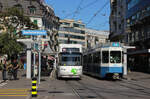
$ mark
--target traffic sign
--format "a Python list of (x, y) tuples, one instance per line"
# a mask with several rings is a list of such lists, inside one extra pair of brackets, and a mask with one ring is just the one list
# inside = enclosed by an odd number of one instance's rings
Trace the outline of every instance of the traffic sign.
[(47, 35), (46, 31), (44, 30), (22, 30), (22, 34), (25, 35)]

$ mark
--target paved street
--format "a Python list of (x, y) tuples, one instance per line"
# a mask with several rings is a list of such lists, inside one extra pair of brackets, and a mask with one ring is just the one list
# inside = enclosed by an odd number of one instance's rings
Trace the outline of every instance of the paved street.
[[(0, 99), (11, 99), (9, 98), (14, 99), (29, 99), (31, 94), (30, 95), (31, 85), (31, 80), (26, 79), (24, 75), (25, 73), (25, 71), (21, 70), (18, 71), (18, 76), (19, 80), (14, 80), (8, 81), (8, 80), (5, 82), (1, 80), (0, 83)], [(0, 76), (3, 76), (1, 74), (1, 73), (0, 71)], [(1, 79), (2, 77), (0, 77)]]
[[(90, 76), (84, 75), (81, 80), (70, 79), (66, 79), (58, 80), (51, 76), (52, 77), (42, 77), (40, 86), (38, 86), (38, 97), (34, 98), (37, 99), (150, 99), (150, 84), (149, 86), (150, 79), (150, 75), (148, 74), (136, 72), (133, 72), (127, 75), (128, 80), (124, 79), (120, 81), (105, 80), (96, 78)], [(30, 93), (31, 85), (31, 80), (28, 80), (20, 74), (22, 74), (22, 72), (18, 72), (20, 73), (19, 77), (20, 79), (19, 80), (15, 80), (3, 82), (0, 85), (0, 99), (31, 99), (31, 91)]]
[[(150, 79), (150, 75), (141, 73), (138, 73), (134, 72), (134, 73), (129, 74), (130, 78), (129, 80), (115, 81), (101, 80), (103, 79), (94, 78), (84, 75), (82, 79), (83, 80), (75, 80), (71, 79), (65, 80), (67, 79), (59, 80), (52, 80), (49, 78), (45, 78), (46, 81), (43, 81), (39, 89), (39, 95), (38, 99), (43, 99), (41, 98), (48, 99), (89, 99), (91, 98), (96, 99), (130, 99), (149, 99), (150, 97), (150, 84), (149, 86)], [(131, 78), (135, 76), (136, 76), (137, 73), (138, 75), (140, 77)]]

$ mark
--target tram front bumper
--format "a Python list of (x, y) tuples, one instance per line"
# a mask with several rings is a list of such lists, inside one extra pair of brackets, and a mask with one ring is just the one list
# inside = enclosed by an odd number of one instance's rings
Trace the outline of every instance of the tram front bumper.
[(81, 76), (79, 75), (60, 75), (60, 77), (65, 78), (81, 78)]

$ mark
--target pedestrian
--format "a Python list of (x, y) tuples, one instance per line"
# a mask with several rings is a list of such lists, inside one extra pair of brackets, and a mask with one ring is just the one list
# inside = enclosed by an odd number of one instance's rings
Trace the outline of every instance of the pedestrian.
[(5, 82), (7, 80), (6, 75), (6, 59), (4, 59), (2, 63), (2, 77)]
[(12, 64), (9, 64), (7, 68), (8, 72), (8, 79), (11, 80), (12, 80), (13, 72), (13, 68)]
[(17, 75), (18, 70), (19, 66), (17, 60), (18, 59), (14, 59), (12, 63), (13, 69), (13, 74), (14, 80), (18, 80)]

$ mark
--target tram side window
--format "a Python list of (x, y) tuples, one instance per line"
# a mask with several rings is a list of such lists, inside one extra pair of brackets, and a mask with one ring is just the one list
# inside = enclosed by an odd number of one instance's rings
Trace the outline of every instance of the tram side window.
[(87, 62), (90, 63), (90, 53), (88, 56)]
[(61, 65), (61, 60), (62, 62), (61, 57), (59, 54), (59, 61), (58, 59), (59, 63), (57, 64)]
[(92, 54), (89, 54), (89, 63), (92, 63)]
[(102, 63), (108, 63), (109, 61), (109, 57), (108, 59), (109, 55), (109, 52), (107, 51), (102, 51)]
[(84, 59), (83, 62), (86, 63), (87, 63), (87, 55), (85, 55), (83, 59)]
[(94, 53), (94, 57), (93, 55), (94, 58), (93, 59), (94, 63), (100, 63), (100, 52)]

